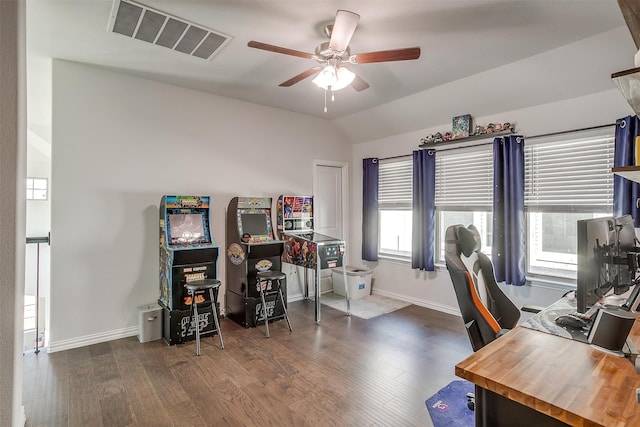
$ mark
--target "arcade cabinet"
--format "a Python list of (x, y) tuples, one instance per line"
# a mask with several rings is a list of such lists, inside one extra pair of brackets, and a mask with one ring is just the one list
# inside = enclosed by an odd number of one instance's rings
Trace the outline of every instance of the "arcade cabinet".
[[(212, 241), (210, 226), (210, 196), (178, 196), (164, 195), (161, 200), (159, 211), (160, 227), (160, 297), (158, 301), (163, 310), (163, 336), (167, 344), (171, 345), (196, 339), (194, 326), (189, 324), (191, 297), (186, 289), (186, 285), (191, 282), (204, 279), (217, 279), (217, 263), (219, 248)], [(206, 305), (211, 299), (208, 293), (200, 292), (195, 297), (198, 304), (205, 304), (199, 309), (198, 322), (201, 335), (215, 330), (215, 323), (211, 317), (212, 312)]]
[[(226, 317), (247, 328), (254, 327), (265, 322), (257, 277), (258, 271), (281, 271), (281, 257), (283, 253), (283, 242), (275, 238), (272, 223), (271, 198), (243, 197), (234, 197), (229, 203), (227, 213), (226, 240), (227, 244), (226, 273)], [(275, 292), (265, 298), (268, 318), (284, 318), (284, 309)], [(286, 278), (280, 283), (286, 305)], [(267, 291), (273, 285), (268, 282)]]
[[(313, 196), (286, 196), (282, 195), (278, 198), (277, 207), (277, 226), (279, 238), (284, 242), (284, 253), (282, 258), (284, 262), (305, 268), (305, 286), (304, 295), (305, 299), (309, 299), (308, 272), (315, 271), (314, 289), (315, 309), (315, 321), (319, 324), (321, 315), (321, 301), (320, 297), (321, 285), (321, 270), (331, 268), (342, 267), (346, 245), (345, 241), (318, 233), (314, 232), (313, 211), (314, 213)], [(348, 286), (345, 286), (346, 293), (347, 313), (350, 313), (350, 300), (348, 294)], [(347, 284), (346, 269), (343, 269), (344, 283)]]

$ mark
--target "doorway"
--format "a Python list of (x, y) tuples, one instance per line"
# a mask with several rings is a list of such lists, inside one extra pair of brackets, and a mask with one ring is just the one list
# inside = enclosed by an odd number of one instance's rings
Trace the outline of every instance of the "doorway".
[[(314, 164), (313, 188), (314, 204), (314, 231), (325, 235), (344, 240), (346, 244), (346, 248), (343, 261), (344, 266), (348, 264), (348, 251), (349, 247), (348, 236), (348, 187), (348, 164), (343, 162), (321, 161), (315, 159)], [(333, 289), (331, 278), (331, 269), (321, 270), (321, 293)]]
[(348, 192), (347, 187), (348, 167), (347, 163), (337, 162), (320, 161), (316, 160), (314, 163), (314, 182), (313, 186), (314, 206), (315, 210), (314, 215), (314, 230), (320, 233), (345, 240), (348, 235), (347, 225), (347, 215), (348, 209), (347, 196)]

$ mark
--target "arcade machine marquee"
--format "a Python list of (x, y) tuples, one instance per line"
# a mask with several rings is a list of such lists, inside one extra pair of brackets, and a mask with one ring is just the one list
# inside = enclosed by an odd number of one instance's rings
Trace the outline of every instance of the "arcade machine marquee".
[[(195, 335), (194, 326), (188, 324), (190, 308), (192, 301), (185, 287), (187, 283), (198, 280), (217, 278), (217, 262), (219, 247), (213, 243), (210, 227), (210, 196), (180, 196), (164, 195), (161, 200), (159, 212), (160, 228), (160, 292), (159, 303), (163, 309), (163, 334), (166, 342), (170, 345), (194, 339)], [(200, 311), (198, 322), (201, 334), (214, 329), (210, 310), (205, 307)], [(201, 292), (196, 294), (197, 303), (211, 303), (208, 293)]]
[[(278, 197), (277, 208), (277, 225), (280, 238), (284, 241), (284, 253), (282, 257), (283, 262), (303, 267), (308, 270), (315, 270), (315, 311), (316, 323), (320, 322), (320, 270), (339, 267), (343, 266), (343, 261), (346, 245), (343, 240), (318, 233), (313, 231), (313, 196), (283, 196)], [(350, 312), (350, 302), (347, 289), (347, 312)], [(305, 298), (309, 297), (308, 286), (305, 286)], [(347, 284), (346, 270), (344, 270), (345, 282)], [(305, 284), (309, 281), (305, 277)]]

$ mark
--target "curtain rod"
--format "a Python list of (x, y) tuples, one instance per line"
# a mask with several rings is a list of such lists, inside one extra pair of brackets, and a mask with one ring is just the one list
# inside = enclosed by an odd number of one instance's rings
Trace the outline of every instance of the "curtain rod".
[(619, 120), (613, 123), (596, 126), (582, 128), (578, 129), (548, 133), (531, 136), (524, 136), (523, 138), (527, 140), (537, 138), (555, 136), (570, 133), (582, 131), (592, 130), (609, 127), (614, 126), (625, 123), (624, 120)]
[(404, 155), (400, 155), (388, 157), (382, 158), (378, 158), (378, 160), (389, 160), (403, 158), (408, 157), (412, 157), (412, 154), (406, 154)]
[[(526, 140), (545, 137), (555, 136), (570, 133), (583, 131), (592, 130), (614, 126), (625, 123), (624, 120), (619, 120), (614, 123), (582, 128), (570, 130), (549, 133), (522, 137)], [(459, 147), (445, 148), (440, 148), (430, 147), (427, 149), (434, 149), (437, 151), (444, 151), (465, 148), (470, 146), (457, 146)], [(407, 154), (405, 155), (401, 155), (382, 158), (378, 158), (378, 160), (389, 160), (403, 158), (412, 156), (412, 154)], [(493, 141), (472, 145), (475, 146), (480, 146), (484, 145), (493, 144)], [(489, 133), (487, 138), (490, 138)]]

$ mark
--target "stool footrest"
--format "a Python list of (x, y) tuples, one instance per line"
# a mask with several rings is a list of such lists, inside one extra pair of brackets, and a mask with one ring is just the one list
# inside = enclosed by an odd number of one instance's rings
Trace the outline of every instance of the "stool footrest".
[[(269, 321), (273, 321), (277, 320), (286, 319), (289, 330), (292, 331), (292, 329), (282, 291), (281, 280), (287, 278), (283, 272), (267, 270), (269, 271), (258, 272), (256, 275), (258, 288), (262, 302), (262, 312), (265, 328), (266, 337), (270, 337), (269, 328)], [(270, 318), (267, 313), (265, 295), (277, 294), (276, 302), (280, 300), (284, 313)], [(269, 290), (263, 289), (262, 284), (265, 282), (271, 282), (272, 288)]]
[[(196, 355), (200, 356), (200, 335), (218, 335), (219, 345), (220, 349), (224, 349), (224, 346), (220, 327), (217, 307), (218, 303), (217, 298), (220, 281), (215, 279), (207, 279), (188, 283), (186, 286), (192, 301), (190, 311), (189, 324), (194, 326), (196, 338)], [(215, 324), (215, 329), (201, 333), (200, 330), (198, 308), (198, 302), (196, 302), (196, 291), (208, 290), (210, 297), (212, 317)]]

